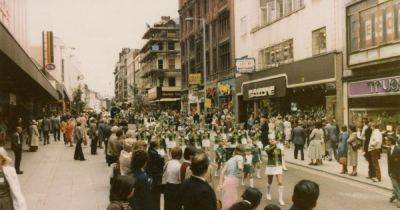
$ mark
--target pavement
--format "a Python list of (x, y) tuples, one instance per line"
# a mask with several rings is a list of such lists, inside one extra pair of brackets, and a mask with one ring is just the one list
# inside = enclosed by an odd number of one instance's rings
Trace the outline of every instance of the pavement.
[[(34, 153), (28, 152), (23, 152), (22, 167), (24, 174), (19, 176), (22, 190), (27, 201), (28, 210), (105, 210), (108, 204), (109, 186), (109, 178), (108, 180), (109, 169), (105, 163), (103, 150), (98, 150), (99, 154), (95, 156), (90, 155), (88, 146), (84, 146), (84, 151), (87, 161), (77, 161), (73, 160), (74, 147), (64, 146), (63, 142), (53, 142), (51, 139), (51, 144), (46, 146), (41, 145), (38, 152)], [(331, 168), (332, 173), (325, 172), (322, 170), (317, 170), (302, 163), (296, 164), (291, 164), (290, 156), (286, 154), (289, 171), (285, 172), (284, 177), (284, 201), (288, 204), (281, 209), (289, 209), (294, 185), (299, 181), (303, 179), (309, 179), (318, 183), (321, 191), (317, 206), (314, 210), (343, 210), (352, 209), (375, 210), (386, 210), (397, 209), (394, 204), (387, 202), (391, 195), (390, 191), (367, 183), (367, 181), (361, 182), (346, 178), (343, 178), (334, 173), (338, 171), (339, 165), (332, 163), (327, 163), (316, 169), (323, 169), (327, 171)], [(272, 191), (273, 201), (267, 201), (264, 196), (258, 210), (263, 209), (266, 205), (271, 203), (278, 204), (277, 195), (278, 194), (275, 180), (272, 186)], [(255, 179), (255, 187), (259, 188), (265, 195), (266, 187), (266, 177), (264, 174), (262, 179)], [(217, 185), (219, 177), (215, 177), (214, 183)], [(242, 191), (244, 190), (246, 186), (242, 186)], [(366, 179), (360, 175), (360, 179)], [(217, 197), (221, 193), (217, 191)], [(287, 153), (291, 154), (289, 149)]]
[[(333, 160), (331, 161), (325, 160), (322, 165), (314, 166), (307, 165), (311, 162), (309, 158), (307, 149), (305, 149), (305, 159), (303, 162), (300, 158), (300, 152), (298, 155), (298, 159), (294, 159), (294, 147), (285, 150), (285, 159), (286, 163), (287, 163), (326, 173), (340, 177), (345, 179), (349, 179), (358, 182), (378, 187), (384, 189), (388, 190), (392, 190), (392, 185), (388, 174), (387, 155), (383, 153), (379, 161), (381, 172), (382, 179), (381, 182), (374, 182), (370, 179), (367, 179), (368, 173), (368, 163), (365, 159), (362, 152), (359, 150), (358, 159), (357, 176), (350, 176), (347, 174), (340, 174), (342, 167), (337, 161)], [(353, 172), (352, 171), (352, 167), (348, 166), (349, 173)]]

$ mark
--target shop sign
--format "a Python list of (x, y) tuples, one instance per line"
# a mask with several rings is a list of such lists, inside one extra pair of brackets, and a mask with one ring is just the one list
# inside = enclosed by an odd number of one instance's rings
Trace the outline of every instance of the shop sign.
[(9, 96), (9, 104), (13, 106), (16, 106), (17, 104), (17, 102), (16, 95), (12, 93), (10, 93)]
[(162, 91), (161, 93), (161, 97), (164, 98), (180, 98), (181, 94), (179, 91)]
[(218, 86), (219, 96), (224, 96), (231, 95), (231, 85), (226, 83), (219, 83)]
[(208, 98), (205, 99), (205, 105), (204, 103), (205, 108), (211, 108), (212, 106), (212, 100)]
[(286, 94), (286, 78), (284, 77), (280, 77), (276, 78), (270, 79), (256, 81), (254, 82), (250, 81), (243, 83), (242, 87), (243, 99), (244, 100), (260, 99), (267, 98), (284, 97)]
[(202, 78), (201, 73), (193, 73), (189, 74), (189, 85), (197, 85), (201, 84), (201, 82)]
[(157, 92), (158, 94), (158, 89), (156, 86), (155, 88), (149, 89), (148, 92), (147, 96), (149, 100), (153, 100), (157, 99), (158, 95)]
[(244, 57), (246, 58), (242, 58), (236, 59), (236, 67), (237, 73), (243, 74), (250, 73), (254, 72), (255, 70), (255, 58), (250, 58)]
[(255, 89), (249, 90), (248, 93), (249, 98), (261, 97), (266, 96), (274, 96), (275, 94), (275, 86), (268, 86), (270, 87), (266, 87)]
[(396, 76), (398, 77), (390, 77), (371, 80), (367, 80), (354, 82), (349, 83), (349, 98), (361, 97), (370, 96), (391, 95), (396, 95), (400, 94), (400, 76)]

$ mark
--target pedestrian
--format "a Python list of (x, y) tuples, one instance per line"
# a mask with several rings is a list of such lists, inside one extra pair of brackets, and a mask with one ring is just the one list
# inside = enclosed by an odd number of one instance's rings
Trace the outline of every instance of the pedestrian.
[(70, 147), (73, 147), (73, 140), (74, 126), (74, 122), (73, 118), (70, 118), (67, 122), (67, 124), (65, 126), (65, 135), (67, 140), (68, 141), (66, 142), (70, 144)]
[(130, 174), (131, 170), (130, 170), (132, 155), (133, 146), (135, 142), (133, 138), (131, 138), (131, 134), (128, 135), (128, 132), (126, 136), (127, 137), (123, 142), (123, 149), (120, 154), (119, 159), (119, 163), (120, 173), (121, 175), (125, 175)]
[(253, 163), (253, 159), (252, 148), (253, 147), (249, 146), (245, 148), (244, 164), (242, 182), (242, 186), (246, 185), (245, 184), (245, 180), (248, 179), (249, 179), (250, 187), (254, 187), (254, 180), (253, 175), (255, 171)]
[(98, 145), (101, 150), (103, 147), (103, 143), (105, 140), (106, 125), (105, 124), (104, 119), (101, 119), (99, 122), (98, 127), (98, 131), (97, 129), (98, 135)]
[(350, 128), (350, 135), (347, 141), (348, 143), (347, 163), (348, 166), (352, 166), (353, 167), (352, 172), (350, 175), (351, 176), (357, 176), (358, 155), (358, 141), (356, 127), (353, 125), (352, 125), (348, 128)]
[(269, 140), (268, 136), (269, 132), (268, 119), (267, 119), (263, 117), (262, 119), (261, 117), (261, 127), (260, 125), (261, 136), (260, 136), (262, 144), (263, 144), (263, 148), (269, 144)]
[(182, 165), (181, 163), (180, 174), (181, 182), (185, 181), (187, 179), (185, 178), (190, 178), (190, 176), (188, 176), (188, 170), (190, 170), (191, 160), (194, 156), (196, 153), (196, 148), (192, 146), (189, 146), (185, 148), (183, 156), (184, 158)]
[(346, 174), (348, 173), (347, 166), (347, 158), (349, 145), (348, 144), (349, 133), (346, 125), (343, 125), (341, 129), (341, 134), (340, 132), (339, 137), (338, 152), (339, 162), (342, 166), (342, 170), (340, 174)]
[(294, 158), (297, 159), (298, 157), (298, 152), (300, 151), (301, 156), (301, 160), (304, 160), (304, 147), (306, 140), (306, 134), (305, 130), (301, 125), (300, 123), (295, 123), (294, 129), (292, 131), (292, 137), (295, 148), (294, 149)]
[(215, 193), (211, 186), (207, 182), (204, 176), (206, 176), (209, 166), (209, 159), (206, 153), (199, 153), (194, 156), (192, 160), (191, 165), (192, 176), (188, 179), (183, 182), (180, 191), (179, 195), (180, 199), (180, 204), (183, 208), (183, 210), (217, 210), (217, 201)]
[(42, 126), (44, 138), (44, 145), (48, 144), (50, 143), (49, 139), (50, 137), (51, 123), (50, 119), (46, 116), (45, 116), (43, 120)]
[(325, 129), (325, 137), (326, 147), (329, 154), (329, 161), (332, 161), (333, 158), (337, 159), (337, 155), (336, 151), (338, 138), (338, 129), (335, 123), (334, 124), (334, 120), (331, 121), (326, 124)]
[(217, 164), (217, 168), (215, 171), (215, 176), (218, 176), (218, 171), (221, 170), (226, 161), (226, 149), (224, 146), (224, 141), (220, 137), (218, 133), (215, 141), (218, 145), (215, 151), (215, 161)]
[(148, 150), (148, 158), (149, 156), (148, 162), (146, 168), (148, 175), (152, 180), (151, 187), (151, 199), (155, 209), (158, 210), (160, 209), (160, 201), (162, 188), (161, 183), (162, 185), (162, 178), (164, 166), (164, 157), (159, 154), (158, 150), (160, 147), (159, 141), (157, 140), (152, 140), (150, 143)]
[(270, 145), (268, 145), (265, 149), (266, 152), (268, 156), (268, 159), (266, 168), (265, 173), (268, 177), (267, 192), (267, 200), (272, 200), (271, 193), (271, 187), (273, 180), (273, 178), (275, 175), (278, 183), (278, 186), (279, 204), (284, 207), (285, 203), (283, 200), (283, 188), (284, 190), (283, 181), (283, 173), (282, 158), (284, 154), (283, 153), (283, 145), (279, 144), (276, 140), (272, 139), (270, 141)]
[(315, 208), (316, 206), (320, 191), (319, 189), (319, 185), (317, 183), (307, 180), (302, 180), (296, 184), (294, 188), (294, 191), (292, 196), (292, 200), (293, 204), (290, 210), (311, 210)]
[(376, 176), (371, 178), (373, 182), (380, 182), (381, 180), (381, 174), (380, 170), (379, 161), (381, 153), (382, 139), (382, 134), (379, 128), (379, 125), (375, 123), (370, 124), (372, 128), (372, 132), (368, 148), (368, 152), (370, 153), (372, 166), (374, 170)]
[(132, 210), (132, 209), (129, 205), (129, 199), (133, 196), (134, 192), (135, 179), (131, 176), (117, 176), (110, 188), (110, 193), (109, 197), (110, 203), (107, 208), (107, 210)]
[(323, 148), (323, 144), (324, 132), (322, 129), (322, 124), (321, 122), (317, 122), (315, 123), (315, 127), (312, 131), (310, 135), (310, 139), (311, 141), (308, 150), (309, 156), (311, 160), (310, 164), (308, 165), (318, 165), (320, 162), (322, 165)]
[(8, 128), (7, 127), (6, 123), (3, 117), (0, 116), (0, 146), (4, 146), (6, 141), (7, 133)]
[(22, 127), (18, 126), (18, 128), (17, 126), (15, 132), (12, 136), (11, 143), (11, 148), (14, 153), (15, 161), (15, 165), (16, 173), (19, 174), (23, 174), (23, 172), (24, 171), (20, 170), (20, 166), (22, 157)]
[(390, 197), (390, 202), (392, 202), (397, 199), (397, 207), (400, 208), (400, 148), (398, 144), (396, 144), (396, 137), (394, 136), (387, 136), (386, 140), (388, 147), (388, 154), (387, 152), (388, 158), (388, 170), (389, 176), (391, 180), (393, 188), (393, 194), (391, 198)]
[(262, 193), (256, 188), (250, 187), (245, 190), (241, 197), (242, 197), (243, 200), (238, 202), (230, 207), (229, 210), (256, 210), (259, 205), (262, 197)]
[(85, 161), (85, 158), (82, 150), (82, 146), (84, 135), (83, 129), (81, 126), (81, 122), (79, 121), (78, 120), (74, 129), (74, 141), (76, 142), (76, 146), (74, 155), (74, 159), (76, 160)]
[(240, 179), (241, 171), (243, 171), (244, 165), (244, 161), (245, 149), (243, 145), (240, 145), (235, 148), (234, 156), (229, 159), (221, 171), (219, 182), (218, 190), (221, 190), (221, 194), (222, 210), (227, 210), (235, 203), (239, 200), (238, 195), (240, 183)]
[(135, 190), (133, 196), (129, 200), (130, 207), (135, 210), (153, 210), (157, 208), (157, 204), (152, 201), (151, 194), (151, 184), (149, 181), (150, 179), (148, 175), (145, 170), (145, 167), (148, 160), (148, 154), (143, 150), (138, 150), (133, 153), (131, 163), (131, 169), (133, 178), (135, 178), (136, 182), (134, 186)]
[(0, 198), (0, 206), (2, 210), (27, 210), (26, 202), (23, 195), (21, 191), (20, 185), (15, 168), (11, 166), (12, 159), (8, 155), (4, 147), (0, 147), (0, 167), (1, 165), (0, 172), (0, 194), (2, 195)]
[(290, 141), (292, 140), (292, 125), (290, 121), (289, 122), (289, 117), (285, 117), (284, 120), (283, 125), (284, 131), (285, 143), (286, 145), (290, 145)]
[(181, 165), (180, 160), (182, 157), (182, 150), (180, 147), (176, 147), (171, 150), (171, 157), (172, 159), (168, 161), (165, 165), (165, 167), (162, 179), (162, 183), (164, 186), (163, 193), (164, 191), (164, 210), (175, 210), (179, 209), (179, 192), (181, 181), (180, 173)]
[(111, 134), (112, 133), (108, 141), (107, 145), (106, 160), (109, 167), (112, 164), (117, 162), (119, 157), (122, 145), (121, 145), (117, 136), (117, 132), (120, 130), (117, 126), (113, 126), (111, 130)]
[(30, 147), (29, 151), (34, 152), (36, 152), (38, 150), (39, 142), (39, 132), (37, 126), (37, 122), (34, 120), (33, 119), (30, 128)]
[(375, 171), (373, 167), (371, 156), (371, 152), (369, 152), (369, 144), (372, 133), (372, 130), (370, 124), (369, 126), (369, 122), (368, 118), (364, 118), (363, 121), (363, 125), (361, 125), (361, 128), (359, 132), (357, 133), (357, 137), (363, 141), (364, 143), (363, 147), (364, 155), (364, 156), (368, 163), (368, 174), (367, 178), (372, 179), (374, 176), (375, 178)]
[(54, 115), (51, 120), (51, 126), (54, 138), (54, 141), (60, 141), (60, 126), (61, 128), (60, 122), (60, 118), (58, 116)]
[(97, 153), (97, 144), (98, 140), (96, 120), (93, 117), (90, 121), (89, 126), (89, 134), (91, 141), (90, 148), (91, 146), (91, 153), (92, 155), (96, 155)]

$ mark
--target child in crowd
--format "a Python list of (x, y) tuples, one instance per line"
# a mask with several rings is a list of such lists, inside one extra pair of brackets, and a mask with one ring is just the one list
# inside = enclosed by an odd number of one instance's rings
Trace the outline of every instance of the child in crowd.
[(217, 147), (215, 152), (216, 156), (217, 170), (215, 170), (215, 176), (218, 176), (218, 171), (222, 168), (226, 161), (226, 149), (224, 147), (224, 141), (221, 139), (216, 139), (216, 143), (218, 144), (218, 147)]
[(251, 146), (249, 146), (246, 148), (245, 157), (244, 168), (243, 172), (244, 172), (242, 179), (242, 185), (245, 185), (245, 179), (249, 179), (250, 185), (250, 187), (254, 187), (254, 182), (253, 175), (254, 171), (253, 160), (252, 150)]

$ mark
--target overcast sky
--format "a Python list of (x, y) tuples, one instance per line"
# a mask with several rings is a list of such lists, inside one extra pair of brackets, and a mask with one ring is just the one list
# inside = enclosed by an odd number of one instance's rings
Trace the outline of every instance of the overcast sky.
[(178, 0), (66, 0), (28, 0), (28, 34), (31, 45), (39, 45), (41, 42), (41, 31), (46, 30), (52, 30), (57, 37), (59, 37), (68, 45), (76, 48), (75, 54), (82, 64), (82, 71), (90, 88), (103, 94), (113, 94), (113, 70), (118, 57), (118, 53), (123, 47), (140, 48), (143, 43), (141, 38), (146, 29), (146, 23), (152, 24), (160, 19), (160, 17), (166, 15), (174, 18), (178, 17)]

